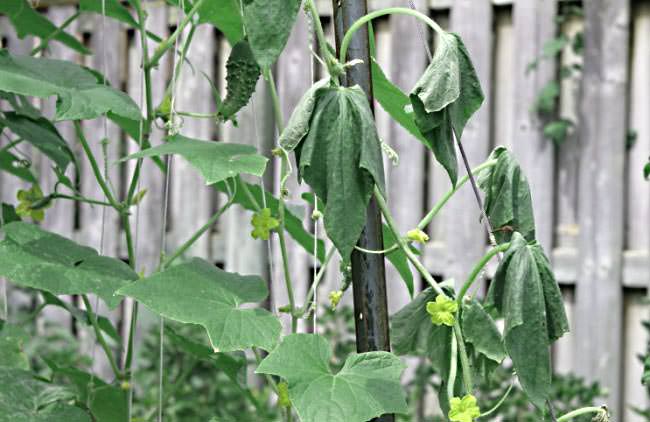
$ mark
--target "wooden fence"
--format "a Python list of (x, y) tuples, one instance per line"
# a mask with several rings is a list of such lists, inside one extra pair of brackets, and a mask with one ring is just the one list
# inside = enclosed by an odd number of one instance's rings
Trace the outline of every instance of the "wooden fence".
[[(599, 382), (610, 391), (607, 399), (618, 420), (638, 421), (629, 406), (648, 406), (648, 397), (640, 382), (642, 367), (635, 355), (644, 351), (648, 336), (641, 326), (648, 313), (643, 301), (650, 276), (650, 183), (643, 180), (641, 170), (650, 150), (650, 0), (586, 0), (586, 16), (557, 24), (558, 3), (553, 0), (419, 0), (414, 3), (446, 27), (461, 34), (474, 61), (487, 98), (483, 107), (471, 120), (462, 139), (473, 165), (482, 162), (496, 144), (511, 147), (526, 173), (532, 188), (538, 237), (550, 256), (565, 295), (572, 331), (554, 346), (554, 365), (560, 373), (574, 372)], [(399, 153), (401, 165), (386, 164), (390, 205), (403, 231), (414, 227), (426, 210), (449, 188), (448, 179), (421, 145), (376, 106), (379, 134)], [(470, 188), (461, 189), (430, 229), (431, 241), (424, 250), (425, 265), (437, 276), (462, 280), (486, 248), (486, 238)], [(53, 43), (45, 55), (74, 60), (104, 71), (113, 85), (126, 89), (137, 102), (140, 98), (141, 79), (138, 37), (120, 24), (94, 16), (84, 16), (71, 28), (96, 54), (84, 57)], [(224, 265), (228, 270), (261, 274), (272, 280), (272, 307), (286, 304), (275, 244), (269, 262), (266, 243), (248, 237), (250, 213), (233, 208), (210, 234), (197, 243), (191, 253)], [(539, 55), (545, 42), (561, 31), (574, 32), (584, 29), (585, 45), (582, 82), (574, 76), (561, 82), (560, 114), (580, 124), (559, 147), (543, 136), (540, 119), (531, 108), (540, 89), (558, 74), (560, 64), (583, 60), (565, 48), (560, 61), (544, 60), (535, 71), (527, 72), (528, 65)], [(430, 34), (409, 18), (400, 16), (376, 21), (377, 58), (390, 78), (405, 91), (410, 89), (428, 63), (422, 41), (435, 43)], [(186, 68), (178, 86), (177, 109), (205, 113), (214, 109), (210, 86), (200, 71), (212, 77), (223, 91), (228, 44), (211, 27), (201, 26), (188, 55), (194, 69)], [(180, 158), (173, 161), (167, 230), (168, 248), (173, 248), (207, 220), (222, 198), (203, 184), (200, 177)], [(276, 139), (267, 88), (260, 82), (252, 102), (239, 115), (239, 127), (217, 126), (211, 121), (186, 119), (181, 132), (187, 136), (250, 143), (268, 154)], [(275, 70), (284, 113), (288, 116), (307, 87), (324, 71), (312, 62), (308, 21), (302, 15)], [(141, 269), (151, 271), (157, 263), (161, 243), (163, 176), (151, 162), (146, 162), (141, 186), (149, 191), (133, 224), (138, 227), (137, 251)], [(103, 219), (100, 208), (59, 201), (48, 213), (43, 226), (98, 249)], [(108, 124), (110, 180), (120, 192), (132, 168), (113, 162), (135, 148), (114, 125)], [(314, 262), (299, 246), (290, 244), (291, 270), (298, 283), (296, 295), (302, 298), (311, 277)], [(164, 36), (178, 19), (163, 4), (150, 2), (148, 28)], [(105, 223), (104, 253), (126, 257), (118, 221), (109, 213)], [(29, 53), (36, 40), (16, 38), (6, 18), (0, 17), (1, 43), (15, 53)], [(389, 268), (389, 307), (394, 312), (410, 300), (395, 271)], [(58, 25), (75, 11), (74, 2), (60, 1), (43, 11)], [(154, 98), (159, 103), (172, 65), (164, 60), (154, 74)], [(23, 186), (15, 178), (3, 176), (0, 180), (0, 200), (14, 203), (17, 189)], [(97, 155), (101, 155), (102, 119), (83, 124)], [(101, 198), (86, 161), (82, 161), (82, 194)], [(32, 154), (33, 168), (41, 170), (42, 187), (49, 189), (54, 183), (47, 162)], [(338, 266), (333, 265), (320, 294), (322, 298), (339, 284)], [(409, 5), (407, 0), (370, 0), (371, 8)], [(331, 38), (330, 1), (322, 0), (318, 3)], [(305, 187), (290, 185), (293, 205), (305, 205), (299, 197)], [(68, 123), (59, 125), (62, 134), (74, 146), (76, 136)], [(272, 166), (266, 184), (277, 188), (277, 166)], [(626, 143), (627, 133), (632, 130), (637, 134), (634, 144)], [(45, 100), (42, 108), (51, 113), (54, 103)], [(128, 318), (128, 306), (123, 306), (119, 318)], [(153, 142), (160, 142), (163, 133), (157, 130)], [(64, 317), (50, 309), (49, 316)]]

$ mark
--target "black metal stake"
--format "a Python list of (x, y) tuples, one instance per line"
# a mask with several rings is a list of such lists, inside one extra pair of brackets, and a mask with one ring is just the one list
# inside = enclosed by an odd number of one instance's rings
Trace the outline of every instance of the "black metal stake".
[[(357, 351), (362, 352), (382, 350), (390, 351), (389, 326), (384, 261), (384, 255), (362, 253), (355, 250), (351, 256)], [(359, 59), (364, 62), (348, 69), (341, 81), (347, 86), (359, 85), (368, 97), (371, 108), (373, 103), (370, 64), (369, 39), (367, 25), (356, 32), (349, 46), (347, 60)], [(346, 30), (358, 19), (367, 13), (367, 0), (333, 0), (334, 20), (337, 52)], [(380, 211), (373, 197), (369, 204), (366, 215), (366, 224), (357, 245), (365, 249), (378, 250), (383, 249), (382, 221)], [(380, 422), (394, 422), (394, 415), (384, 415), (373, 420)]]

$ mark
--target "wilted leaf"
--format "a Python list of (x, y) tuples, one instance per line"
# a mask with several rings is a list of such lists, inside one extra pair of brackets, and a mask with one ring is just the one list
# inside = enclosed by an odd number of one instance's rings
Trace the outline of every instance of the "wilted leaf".
[(517, 162), (507, 149), (498, 146), (491, 154), (489, 159), (497, 159), (496, 166), (482, 172), (478, 178), (478, 184), (485, 193), (485, 205), (486, 213), (494, 230), (494, 235), (498, 243), (508, 242), (514, 231), (521, 233), (528, 241), (535, 240), (535, 226), (530, 189), (526, 178)]
[(188, 138), (178, 134), (168, 139), (169, 142), (143, 150), (125, 157), (121, 161), (138, 158), (159, 156), (169, 154), (177, 154), (182, 156), (194, 167), (199, 170), (208, 185), (230, 178), (242, 173), (261, 176), (264, 172), (268, 160), (257, 153), (255, 147), (249, 145), (201, 140)]
[(273, 349), (280, 335), (281, 327), (279, 320), (268, 311), (260, 308), (241, 308), (241, 304), (261, 302), (268, 296), (268, 290), (264, 281), (257, 276), (243, 276), (239, 274), (226, 272), (199, 258), (194, 258), (188, 262), (175, 266), (120, 289), (117, 294), (132, 297), (160, 315), (179, 322), (202, 325), (206, 329), (212, 346), (215, 351), (227, 352), (246, 349), (254, 346), (269, 350)]
[(26, 56), (11, 56), (7, 50), (0, 49), (0, 90), (23, 95), (44, 98), (56, 95), (58, 99), (57, 103), (56, 120), (84, 120), (96, 118), (107, 112), (112, 112), (118, 115), (134, 120), (140, 119), (140, 109), (127, 94), (114, 89), (98, 80), (97, 74), (85, 68), (71, 62)]
[(279, 144), (285, 149), (292, 152), (309, 131), (310, 123), (314, 108), (316, 104), (316, 99), (320, 89), (326, 87), (329, 82), (329, 78), (314, 83), (304, 95), (296, 106), (288, 122), (279, 139)]
[[(463, 304), (461, 316), (461, 323), (464, 340), (468, 343), (471, 343), (473, 351), (475, 355), (479, 354), (492, 361), (496, 364), (500, 364), (506, 356), (503, 339), (492, 317), (486, 312), (481, 304), (474, 300)], [(474, 357), (479, 358), (479, 356)]]
[(268, 69), (279, 57), (285, 46), (294, 24), (301, 4), (300, 0), (243, 0), (243, 18), (247, 36), (254, 55), (261, 68)]
[(116, 259), (98, 255), (94, 249), (79, 245), (72, 241), (53, 233), (48, 232), (34, 225), (20, 222), (13, 222), (2, 227), (5, 237), (0, 243), (0, 275), (19, 285), (47, 291), (55, 295), (96, 294), (104, 300), (110, 308), (115, 308), (122, 299), (113, 293), (119, 288), (139, 278), (125, 263)]
[(529, 243), (517, 232), (512, 235), (511, 245), (504, 255), (488, 291), (487, 303), (495, 307), (498, 312), (505, 320), (504, 336), (506, 349), (513, 362), (517, 375), (524, 390), (533, 404), (542, 409), (550, 393), (552, 374), (549, 345), (568, 331), (568, 324), (559, 287), (555, 280), (548, 261), (540, 245), (535, 242)]
[(453, 134), (460, 140), (466, 123), (482, 104), (484, 97), (479, 81), (464, 44), (458, 35), (449, 33), (440, 34), (440, 43), (430, 64), (411, 92), (410, 98), (415, 116), (415, 123), (426, 140), (426, 144), (433, 152), (437, 161), (445, 168), (454, 186), (457, 179), (457, 162)]
[(372, 352), (349, 355), (344, 366), (336, 375), (332, 373), (329, 364), (331, 350), (326, 338), (311, 334), (291, 334), (283, 339), (279, 346), (262, 361), (255, 372), (275, 375), (284, 378), (289, 384), (289, 398), (302, 422), (342, 421), (351, 422), (365, 422), (384, 413), (406, 413), (407, 409), (403, 389), (400, 383), (400, 377), (405, 365), (395, 356), (387, 352)]

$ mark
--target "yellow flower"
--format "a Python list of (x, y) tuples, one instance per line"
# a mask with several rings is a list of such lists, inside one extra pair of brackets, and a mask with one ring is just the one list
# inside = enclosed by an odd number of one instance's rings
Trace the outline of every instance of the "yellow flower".
[(329, 297), (330, 303), (332, 309), (335, 310), (341, 299), (343, 295), (343, 291), (339, 290), (337, 291), (333, 291), (329, 293)]
[(407, 240), (419, 243), (424, 244), (429, 241), (429, 237), (425, 232), (421, 230), (416, 228), (416, 229), (409, 230), (407, 233)]
[(432, 323), (435, 325), (442, 325), (453, 326), (455, 319), (454, 315), (458, 310), (458, 306), (457, 302), (441, 294), (436, 297), (435, 302), (427, 302), (426, 309), (431, 316)]
[(462, 398), (455, 397), (450, 400), (450, 410), (448, 416), (451, 422), (473, 422), (475, 418), (480, 417), (480, 410), (477, 404), (477, 400), (473, 395), (469, 394)]
[(40, 201), (44, 198), (43, 194), (38, 185), (34, 185), (28, 190), (19, 190), (17, 193), (17, 198), (19, 202), (18, 206), (16, 208), (16, 214), (22, 218), (31, 217), (34, 221), (39, 222), (43, 220), (46, 212), (44, 210), (50, 206), (49, 202), (46, 204), (40, 205), (37, 209), (33, 208), (34, 204)]
[(271, 216), (271, 210), (268, 208), (264, 208), (259, 212), (254, 214), (251, 220), (251, 223), (253, 227), (251, 234), (254, 239), (268, 240), (270, 235), (270, 231), (278, 227), (279, 225), (279, 221)]

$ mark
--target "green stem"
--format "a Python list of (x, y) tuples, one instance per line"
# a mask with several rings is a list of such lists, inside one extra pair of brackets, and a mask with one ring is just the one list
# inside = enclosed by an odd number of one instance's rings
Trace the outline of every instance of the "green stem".
[(473, 393), (473, 385), (471, 369), (467, 352), (459, 321), (456, 319), (453, 327), (454, 331), (454, 335), (456, 338), (458, 343), (458, 347), (461, 365), (463, 372), (463, 381), (468, 395)]
[(336, 250), (333, 246), (328, 252), (315, 278), (312, 283), (305, 300), (305, 303), (302, 308), (298, 309), (296, 313), (297, 318), (300, 318), (305, 315), (312, 305), (312, 300), (319, 285), (326, 271), (328, 265)]
[(579, 409), (572, 411), (558, 418), (556, 422), (562, 422), (570, 420), (574, 418), (585, 414), (594, 413), (607, 414), (607, 409), (603, 407), (584, 407)]
[(185, 252), (208, 230), (212, 227), (221, 216), (233, 203), (234, 197), (231, 197), (226, 204), (213, 214), (207, 222), (201, 227), (185, 242), (175, 251), (168, 258), (164, 259), (159, 269), (163, 270), (166, 268)]
[(472, 285), (481, 271), (494, 256), (500, 253), (506, 251), (510, 246), (510, 242), (499, 245), (489, 250), (480, 260), (475, 266), (465, 282), (461, 288), (457, 297), (457, 302), (459, 306), (462, 306), (462, 302), (465, 295)]
[(452, 334), (451, 339), (450, 369), (447, 384), (447, 394), (449, 402), (455, 396), (454, 391), (455, 383), (457, 372), (458, 346), (458, 342), (456, 336)]
[(97, 339), (100, 345), (104, 351), (111, 367), (117, 379), (121, 379), (122, 375), (117, 364), (112, 352), (105, 339), (102, 333), (97, 321), (97, 317), (86, 294), (82, 294), (81, 296)]
[(213, 119), (217, 118), (218, 114), (219, 113), (208, 113), (190, 112), (176, 111), (175, 114), (181, 116), (200, 119)]
[(147, 61), (145, 65), (145, 69), (149, 68), (150, 69), (157, 66), (162, 57), (174, 44), (177, 39), (185, 28), (191, 21), (205, 1), (206, 0), (197, 0), (194, 4), (192, 8), (180, 23), (174, 32), (167, 38), (160, 43), (150, 60)]
[(353, 247), (357, 250), (364, 253), (371, 254), (387, 254), (399, 248), (399, 244), (395, 243), (397, 244), (392, 245), (391, 247), (380, 250), (372, 250), (366, 249), (356, 245)]
[(23, 142), (23, 139), (21, 138), (15, 139), (17, 140), (12, 141), (6, 145), (1, 148), (0, 149), (0, 153), (7, 151), (8, 151), (15, 146)]
[(339, 60), (342, 64), (346, 62), (347, 51), (353, 35), (355, 32), (367, 23), (376, 18), (387, 15), (394, 14), (400, 14), (413, 16), (423, 21), (437, 33), (443, 33), (445, 32), (437, 23), (427, 16), (420, 12), (409, 8), (397, 7), (391, 7), (372, 12), (360, 18), (355, 22), (351, 26), (346, 33), (341, 43), (340, 49)]
[(108, 185), (103, 176), (99, 166), (83, 132), (80, 121), (75, 120), (74, 125), (77, 137), (90, 163), (94, 175), (103, 192), (111, 206), (119, 212), (122, 210), (122, 206), (115, 199)]
[[(451, 189), (438, 201), (424, 218), (418, 223), (417, 228), (423, 230), (427, 227), (448, 201), (459, 189), (459, 188), (469, 181), (469, 176), (465, 174), (457, 183), (455, 187)], [(473, 175), (483, 170), (495, 166), (498, 160), (490, 160), (483, 163), (472, 170)]]
[[(320, 19), (320, 15), (314, 2), (314, 0), (306, 0), (305, 5), (306, 10), (310, 13), (316, 34), (317, 41), (318, 43), (321, 54), (325, 59), (327, 67), (332, 67), (336, 59), (332, 54), (329, 49), (328, 44)], [(332, 74), (331, 70), (329, 73)]]
[(273, 110), (276, 124), (278, 130), (278, 134), (282, 134), (284, 130), (284, 120), (280, 100), (277, 91), (274, 79), (273, 73), (267, 68), (264, 72), (264, 77), (267, 82), (271, 94)]
[(488, 416), (495, 412), (504, 402), (509, 395), (514, 386), (514, 382), (510, 384), (510, 385), (504, 394), (501, 398), (492, 408), (487, 411), (480, 414), (478, 418), (483, 418)]
[(80, 202), (91, 204), (93, 205), (108, 206), (112, 207), (113, 205), (111, 203), (78, 196), (67, 195), (58, 193), (54, 193), (49, 195), (49, 199), (65, 199)]
[(48, 46), (49, 42), (55, 37), (60, 34), (82, 14), (78, 11), (66, 19), (63, 23), (52, 32), (42, 39), (41, 43), (30, 52), (30, 55), (33, 56), (44, 50)]

